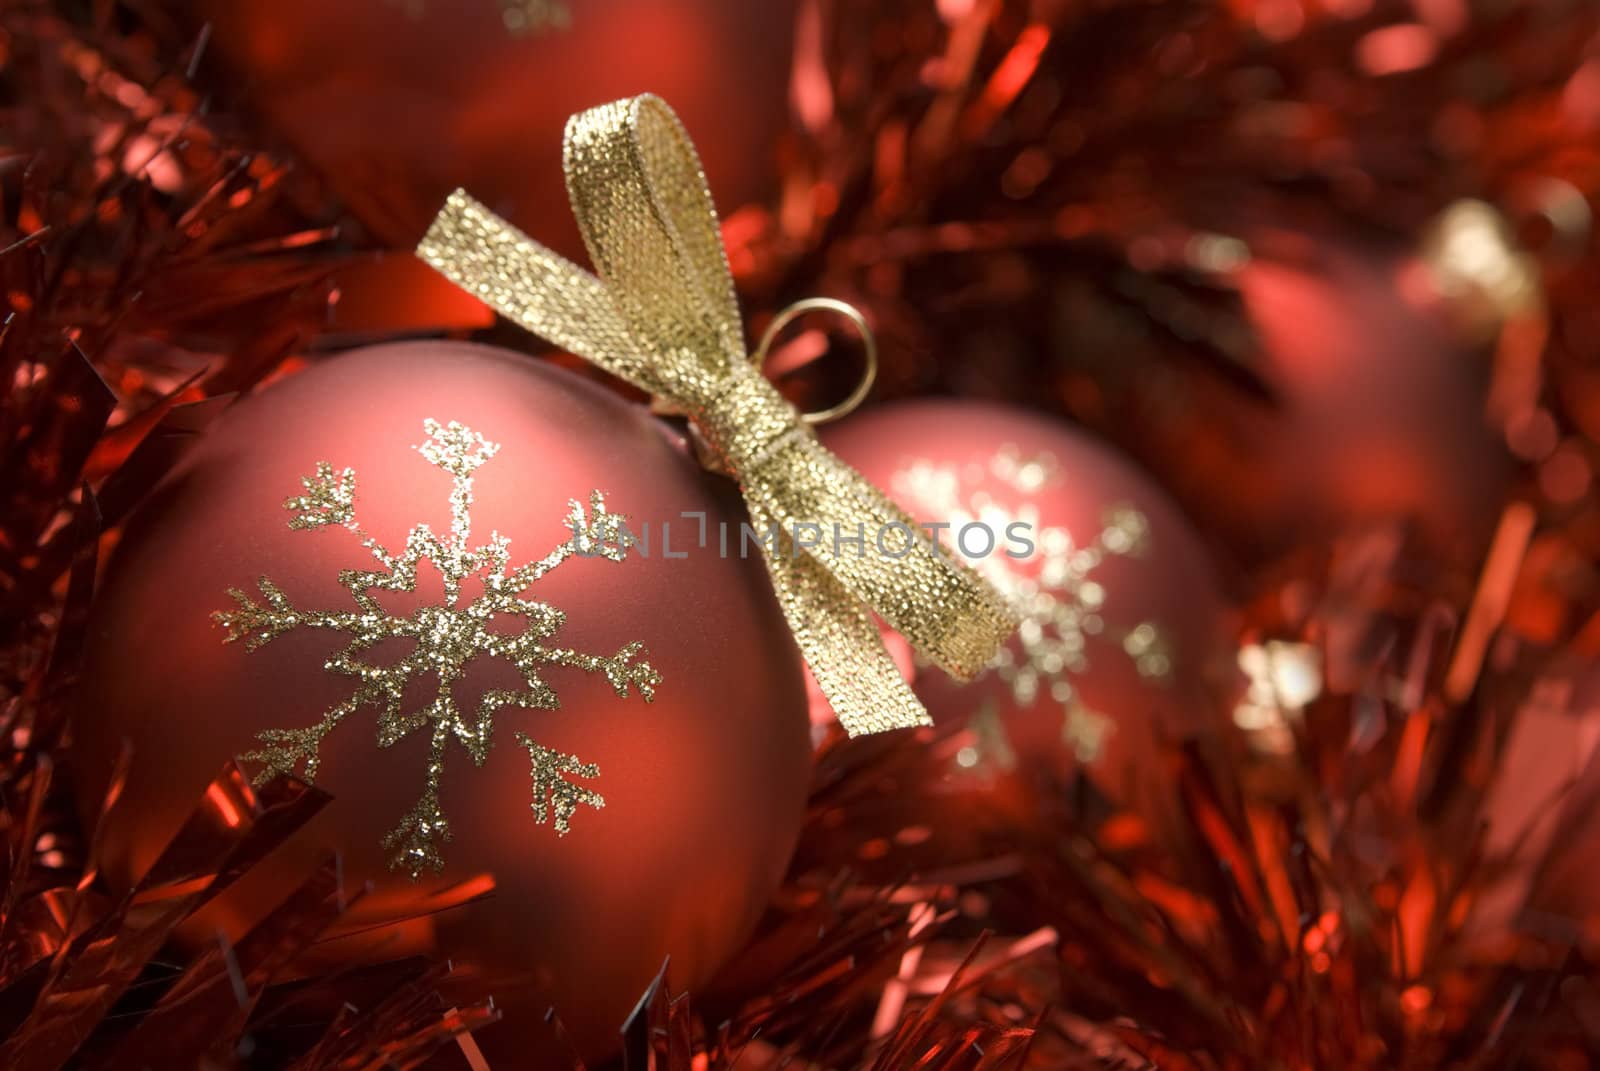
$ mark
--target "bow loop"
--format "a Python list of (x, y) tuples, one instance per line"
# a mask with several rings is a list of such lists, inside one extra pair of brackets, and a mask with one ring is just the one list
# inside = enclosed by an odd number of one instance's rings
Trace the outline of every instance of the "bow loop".
[(620, 314), (644, 350), (680, 358), (669, 362), (678, 373), (717, 379), (745, 360), (745, 348), (734, 287), (711, 198), (695, 148), (674, 112), (658, 97), (646, 95), (598, 107), (572, 117), (567, 126), (564, 155), (569, 197), (587, 249)]
[(967, 678), (984, 667), (1017, 624), (999, 594), (976, 573), (922, 537), (910, 517), (823, 447), (796, 411), (750, 362), (714, 206), (692, 144), (671, 108), (651, 95), (582, 112), (566, 128), (565, 165), (573, 208), (599, 279), (526, 237), (461, 191), (452, 195), (419, 246), (418, 255), (452, 280), (526, 328), (655, 395), (669, 409), (688, 414), (713, 459), (740, 484), (780, 604), (818, 683), (851, 735), (929, 723), (929, 718), (888, 655), (869, 611), (874, 611), (907, 636), (912, 646), (954, 675)]

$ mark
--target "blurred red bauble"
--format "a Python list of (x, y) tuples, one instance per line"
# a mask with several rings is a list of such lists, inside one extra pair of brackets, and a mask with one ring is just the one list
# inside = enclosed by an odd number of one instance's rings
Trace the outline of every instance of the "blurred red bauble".
[[(507, 1018), (480, 1036), (488, 1053), (538, 1053), (550, 1002), (587, 1056), (601, 1054), (669, 953), (674, 986), (701, 985), (748, 933), (783, 873), (801, 822), (809, 776), (807, 709), (800, 660), (760, 563), (693, 549), (698, 523), (678, 519), (687, 510), (736, 527), (744, 516), (735, 487), (696, 465), (675, 434), (640, 408), (559, 370), (511, 353), (454, 343), (408, 343), (354, 352), (272, 386), (222, 417), (127, 528), (96, 606), (77, 725), (85, 805), (97, 798), (124, 739), (133, 745), (133, 770), (104, 835), (105, 871), (119, 882), (143, 871), (228, 758), (242, 755), (253, 773), (289, 766), (331, 793), (335, 800), (271, 871), (246, 880), (210, 921), (236, 934), (330, 849), (343, 853), (346, 877), (374, 884), (352, 924), (438, 906), (449, 888), (486, 872), (496, 881), (493, 897), (432, 915), (408, 927), (325, 944), (334, 966), (425, 950), (451, 959), (494, 996)], [(625, 548), (615, 514), (651, 549)]]
[(940, 534), (1015, 601), (1024, 623), (994, 666), (972, 683), (961, 685), (934, 670), (919, 675), (917, 687), (937, 722), (964, 719), (976, 730), (976, 743), (958, 757), (963, 766), (1047, 764), (1058, 771), (1082, 762), (1099, 783), (1124, 801), (1145, 798), (1153, 772), (1140, 762), (1151, 755), (1155, 732), (1179, 737), (1204, 727), (1205, 696), (1224, 680), (1232, 659), (1225, 610), (1212, 564), (1188, 522), (1160, 490), (1108, 447), (1056, 421), (999, 405), (941, 400), (896, 404), (849, 421), (826, 435), (828, 445), (923, 522), (950, 525)]
[(570, 256), (581, 249), (562, 179), (561, 133), (569, 116), (595, 105), (652, 91), (670, 101), (699, 141), (709, 183), (728, 208), (761, 197), (772, 183), (776, 142), (787, 121), (787, 78), (793, 8), (789, 2), (748, 3), (737, 0), (220, 0), (189, 0), (194, 13), (210, 22), (217, 70), (382, 237), (405, 248), (414, 243), (451, 189), (466, 187), (496, 212)]
[(1271, 409), (1212, 393), (1196, 400), (1194, 424), (1206, 440), (1190, 450), (1173, 449), (1171, 465), (1195, 468), (1185, 479), (1190, 499), (1208, 522), (1240, 543), (1274, 549), (1327, 539), (1328, 533), (1402, 521), (1439, 556), (1464, 565), (1477, 560), (1496, 521), (1510, 474), (1509, 455), (1486, 413), (1494, 369), (1481, 337), (1462, 330), (1460, 301), (1446, 301), (1435, 272), (1422, 258), (1404, 251), (1313, 234), (1270, 234), (1259, 240), (1254, 258), (1237, 272), (1237, 283), (1262, 344), (1261, 377), (1277, 401)]

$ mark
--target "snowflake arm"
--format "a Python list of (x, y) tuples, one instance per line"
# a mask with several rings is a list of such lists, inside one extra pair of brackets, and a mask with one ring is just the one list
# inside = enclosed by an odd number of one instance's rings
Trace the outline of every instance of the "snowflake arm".
[(238, 588), (229, 588), (226, 593), (240, 605), (237, 610), (213, 612), (212, 619), (226, 628), (225, 644), (243, 640), (247, 650), (254, 651), (278, 637), (299, 627), (314, 627), (349, 632), (359, 631), (363, 615), (346, 612), (304, 612), (296, 609), (281, 589), (266, 576), (258, 579), (258, 586), (266, 605), (259, 604)]
[(262, 746), (241, 756), (242, 760), (261, 764), (262, 769), (253, 780), (259, 786), (280, 774), (301, 777), (308, 782), (314, 782), (320, 763), (320, 743), (344, 718), (368, 701), (365, 690), (358, 690), (355, 694), (329, 710), (316, 725), (297, 729), (267, 729), (257, 734), (257, 740)]
[(389, 864), (392, 869), (406, 871), (413, 880), (419, 878), (424, 871), (442, 872), (444, 864), (440, 846), (451, 839), (450, 826), (439, 801), (438, 791), (451, 728), (450, 722), (438, 721), (431, 738), (424, 793), (412, 810), (383, 838), (382, 846), (393, 851)]
[(500, 446), (456, 421), (443, 425), (429, 417), (422, 423), (429, 440), (415, 447), (425, 460), (449, 473), (457, 479), (471, 477), (475, 471), (498, 453)]
[(532, 764), (533, 798), (531, 806), (537, 824), (545, 824), (554, 815), (553, 824), (558, 836), (565, 836), (570, 830), (570, 820), (581, 803), (599, 809), (604, 807), (604, 798), (599, 793), (566, 780), (562, 775), (569, 774), (587, 778), (598, 778), (600, 771), (596, 764), (581, 763), (575, 755), (561, 753), (541, 746), (524, 733), (518, 732), (515, 738), (529, 753)]
[[(384, 614), (371, 593), (375, 591), (406, 592), (415, 590), (419, 564), (424, 560), (441, 561), (447, 559), (449, 551), (425, 523), (416, 527), (408, 534), (405, 552), (398, 556), (393, 555), (371, 538), (362, 540), (384, 568), (377, 571), (347, 569), (340, 572), (339, 583), (348, 591), (355, 602), (370, 614)], [(444, 569), (447, 589), (451, 586), (450, 575)], [(455, 595), (447, 590), (452, 601)], [(460, 586), (458, 576), (454, 585)]]
[(426, 793), (405, 817), (400, 824), (383, 837), (382, 846), (392, 852), (389, 862), (390, 870), (405, 871), (413, 880), (420, 878), (425, 871), (442, 872), (444, 863), (440, 846), (451, 839), (449, 823), (440, 806), (436, 789)]
[(314, 475), (301, 478), (305, 494), (285, 499), (284, 508), (297, 515), (288, 523), (292, 530), (310, 530), (331, 525), (350, 526), (354, 525), (355, 471), (347, 467), (337, 474), (330, 463), (318, 462)]
[[(312, 530), (334, 525), (350, 529), (386, 570), (393, 572), (406, 558), (398, 559), (380, 543), (359, 527), (355, 514), (356, 472), (348, 467), (337, 473), (329, 462), (318, 462), (314, 474), (300, 478), (305, 494), (285, 499), (284, 508), (295, 515), (289, 522), (290, 530)], [(385, 575), (346, 571), (341, 574), (341, 582), (347, 585), (346, 578), (381, 577)], [(412, 548), (408, 540), (408, 556), (414, 577), (414, 565), (423, 554), (410, 555)]]
[(565, 544), (570, 552), (586, 556), (598, 556), (617, 562), (624, 560), (628, 546), (633, 542), (627, 529), (625, 515), (612, 512), (606, 508), (603, 495), (598, 489), (591, 493), (588, 512), (578, 500), (569, 500), (568, 525), (574, 536)]
[(635, 642), (624, 645), (613, 657), (591, 655), (564, 648), (534, 648), (538, 660), (545, 663), (579, 668), (589, 672), (603, 672), (620, 698), (629, 696), (629, 685), (635, 687), (646, 702), (653, 700), (655, 686), (662, 682), (659, 673), (647, 662), (631, 661), (644, 650), (642, 644)]
[(453, 695), (446, 686), (441, 686), (440, 693), (431, 704), (421, 708), (407, 711), (397, 702), (387, 707), (378, 717), (376, 745), (380, 748), (391, 747), (422, 727), (443, 720), (453, 724), (457, 716)]
[(520, 567), (509, 574), (492, 579), (497, 590), (515, 593), (526, 589), (572, 556), (598, 557), (615, 562), (624, 561), (628, 547), (634, 542), (627, 528), (625, 515), (611, 512), (606, 508), (603, 493), (596, 489), (591, 492), (588, 510), (577, 500), (570, 500), (566, 524), (572, 536), (541, 559)]
[(474, 721), (470, 726), (464, 721), (458, 721), (455, 731), (458, 738), (480, 766), (487, 757), (495, 716), (500, 709), (508, 706), (529, 709), (559, 709), (559, 700), (553, 689), (535, 674), (526, 674), (526, 690), (490, 690), (483, 695)]

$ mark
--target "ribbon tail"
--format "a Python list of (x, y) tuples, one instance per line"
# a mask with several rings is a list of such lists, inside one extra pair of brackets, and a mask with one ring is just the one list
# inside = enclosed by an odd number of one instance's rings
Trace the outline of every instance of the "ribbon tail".
[(751, 522), (756, 531), (772, 533), (774, 538), (761, 543), (776, 596), (804, 657), (821, 691), (828, 699), (842, 726), (850, 737), (932, 724), (931, 718), (912, 691), (882, 641), (877, 624), (857, 600), (816, 559), (805, 553), (796, 554), (792, 539), (757, 508), (751, 508)]

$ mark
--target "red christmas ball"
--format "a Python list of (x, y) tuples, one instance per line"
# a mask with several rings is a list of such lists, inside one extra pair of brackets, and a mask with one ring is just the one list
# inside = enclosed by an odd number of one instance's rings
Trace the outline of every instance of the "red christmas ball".
[(829, 446), (923, 522), (945, 526), (937, 533), (1010, 597), (1023, 620), (1020, 629), (987, 672), (963, 686), (934, 670), (920, 674), (916, 687), (937, 722), (963, 718), (975, 730), (974, 743), (957, 757), (964, 766), (1045, 764), (1058, 769), (1081, 763), (1115, 797), (1132, 802), (1145, 797), (1152, 770), (1140, 761), (1149, 756), (1157, 732), (1176, 737), (1204, 728), (1205, 696), (1226, 680), (1232, 658), (1225, 609), (1213, 567), (1194, 530), (1165, 494), (1109, 448), (1056, 421), (997, 405), (939, 400), (890, 405), (845, 423), (825, 435)]
[(1456, 333), (1421, 264), (1413, 257), (1331, 241), (1300, 258), (1266, 252), (1240, 270), (1238, 284), (1269, 359), (1267, 377), (1281, 404), (1273, 422), (1244, 441), (1249, 453), (1239, 464), (1266, 492), (1235, 503), (1236, 518), (1253, 520), (1262, 528), (1301, 535), (1398, 519), (1410, 521), (1432, 546), (1461, 561), (1474, 561), (1497, 518), (1509, 470), (1509, 456), (1485, 415), (1491, 366), (1481, 348)]
[(98, 799), (123, 740), (132, 742), (134, 767), (104, 835), (106, 873), (124, 883), (143, 873), (228, 758), (241, 755), (252, 772), (295, 771), (336, 797), (316, 821), (220, 902), (210, 922), (236, 934), (286, 894), (330, 849), (342, 852), (346, 877), (374, 885), (347, 926), (427, 907), (446, 888), (487, 872), (497, 885), (490, 899), (429, 916), (413, 927), (325, 944), (334, 965), (425, 951), (449, 958), (492, 993), (507, 1018), (480, 1036), (489, 1053), (538, 1053), (550, 1002), (587, 1057), (600, 1056), (669, 953), (674, 986), (700, 986), (746, 936), (782, 875), (800, 826), (809, 778), (807, 703), (800, 661), (760, 561), (696, 549), (700, 521), (737, 527), (745, 516), (734, 485), (701, 469), (676, 435), (641, 409), (565, 372), (514, 354), (456, 343), (411, 343), (356, 351), (274, 385), (225, 414), (128, 526), (96, 603), (77, 722), (86, 808)]
[(732, 207), (764, 196), (773, 181), (775, 143), (787, 124), (787, 77), (793, 15), (792, 4), (725, 0), (288, 0), (191, 0), (193, 11), (208, 21), (223, 73), (365, 221), (397, 245), (413, 244), (451, 189), (465, 187), (499, 214), (570, 256), (582, 248), (567, 208), (560, 134), (569, 116), (595, 105), (651, 91), (671, 101), (691, 132), (717, 135), (700, 141), (705, 171), (722, 204)]

